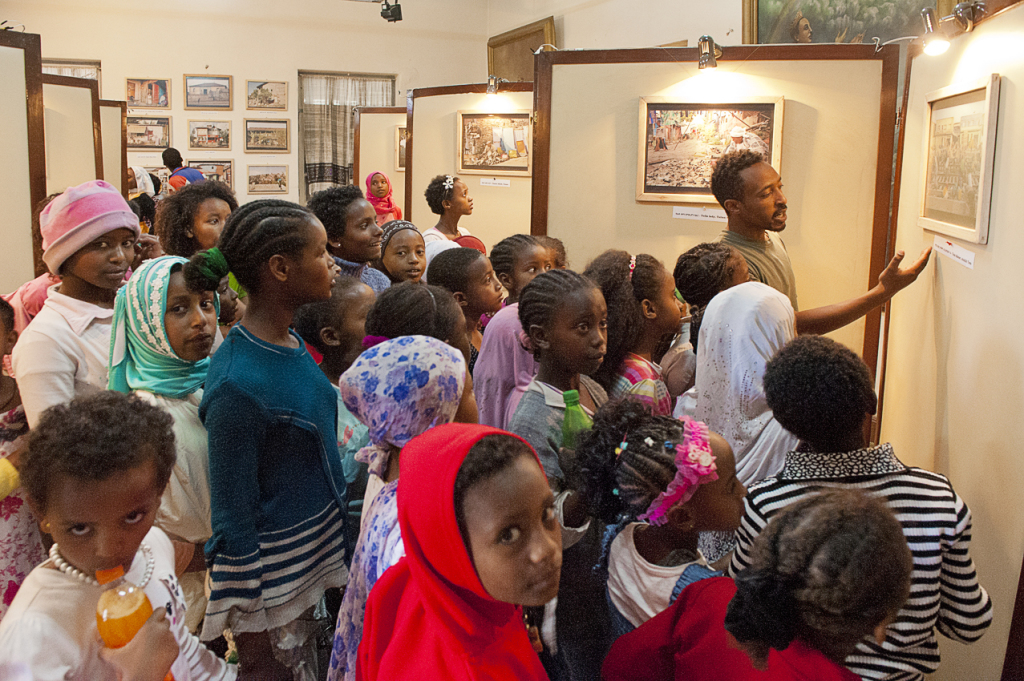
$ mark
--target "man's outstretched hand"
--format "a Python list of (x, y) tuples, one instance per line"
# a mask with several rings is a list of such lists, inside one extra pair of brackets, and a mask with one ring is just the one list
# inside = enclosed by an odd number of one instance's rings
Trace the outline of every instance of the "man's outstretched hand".
[(885, 300), (889, 299), (901, 290), (913, 283), (926, 266), (930, 258), (932, 248), (928, 247), (910, 267), (901, 269), (900, 265), (905, 256), (905, 252), (901, 250), (896, 253), (890, 262), (880, 275), (878, 282), (885, 295)]

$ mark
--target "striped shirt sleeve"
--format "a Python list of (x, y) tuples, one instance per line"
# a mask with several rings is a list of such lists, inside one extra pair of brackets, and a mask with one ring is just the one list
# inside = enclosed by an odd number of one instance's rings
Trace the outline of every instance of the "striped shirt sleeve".
[(969, 643), (979, 639), (992, 622), (992, 605), (986, 590), (980, 585), (972, 558), (969, 553), (972, 524), (971, 513), (960, 497), (954, 492), (957, 517), (955, 532), (942, 554), (940, 581), (940, 607), (937, 628), (946, 637), (960, 642)]

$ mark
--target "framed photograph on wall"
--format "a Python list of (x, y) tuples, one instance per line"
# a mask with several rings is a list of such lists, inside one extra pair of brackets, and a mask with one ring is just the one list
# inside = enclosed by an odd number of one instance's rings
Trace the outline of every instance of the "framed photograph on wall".
[(288, 193), (288, 165), (248, 165), (247, 170), (247, 194), (261, 194)]
[(170, 95), (170, 79), (146, 79), (126, 78), (126, 100), (129, 108), (171, 109)]
[(222, 75), (189, 75), (184, 75), (185, 109), (226, 110), (232, 110), (232, 76)]
[(287, 110), (288, 94), (288, 83), (281, 81), (268, 81), (246, 80), (246, 108), (250, 110), (268, 110), (283, 111)]
[(940, 16), (951, 15), (955, 0), (859, 0), (855, 3), (844, 0), (816, 0), (812, 2), (795, 2), (791, 0), (742, 0), (743, 26), (742, 41), (747, 44), (798, 43), (836, 44), (843, 43), (870, 43), (876, 36), (882, 42), (908, 35), (918, 35), (921, 31), (921, 9), (934, 7)]
[(233, 160), (211, 160), (201, 159), (187, 161), (187, 166), (199, 170), (203, 175), (206, 180), (211, 180), (223, 182), (233, 189)]
[(925, 129), (925, 163), (918, 225), (929, 230), (979, 244), (987, 244), (997, 130), (1000, 83), (999, 73), (965, 85), (952, 86), (929, 93), (926, 97), (928, 105)]
[(290, 121), (286, 119), (244, 119), (245, 131), (245, 153), (287, 153), (290, 149)]
[(127, 145), (129, 150), (139, 151), (148, 150), (161, 150), (171, 146), (171, 117), (151, 117), (127, 116), (126, 120), (127, 136)]
[[(147, 172), (157, 177), (161, 183), (162, 186), (166, 184), (170, 177), (170, 170), (164, 166), (143, 166), (143, 169)], [(163, 190), (161, 187), (161, 193)]]
[(397, 125), (395, 131), (395, 170), (399, 172), (404, 172), (406, 168), (406, 158), (407, 140), (406, 125)]
[(780, 97), (748, 97), (741, 102), (727, 103), (682, 102), (677, 99), (658, 97), (640, 97), (636, 200), (676, 203), (717, 203), (710, 191), (710, 178), (716, 163), (726, 152), (747, 149), (761, 153), (768, 162), (778, 169), (781, 158), (784, 98)]
[(457, 111), (457, 174), (530, 176), (532, 171), (532, 128), (529, 111), (516, 111), (505, 113), (484, 113), (472, 111)]
[(229, 150), (231, 141), (231, 121), (211, 121), (189, 120), (189, 150)]

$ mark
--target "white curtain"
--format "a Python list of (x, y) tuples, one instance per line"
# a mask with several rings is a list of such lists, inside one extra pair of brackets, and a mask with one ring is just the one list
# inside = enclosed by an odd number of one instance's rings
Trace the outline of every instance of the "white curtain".
[(43, 60), (42, 67), (42, 72), (49, 74), (96, 80), (100, 82), (100, 68), (99, 64), (77, 64), (60, 62), (56, 63)]
[(303, 143), (303, 157), (301, 163), (303, 172), (304, 194), (307, 198), (317, 191), (333, 186), (351, 183), (354, 148), (354, 109), (358, 107), (375, 107), (394, 105), (395, 87), (394, 77), (388, 76), (364, 76), (299, 73), (303, 101), (300, 109), (299, 130)]

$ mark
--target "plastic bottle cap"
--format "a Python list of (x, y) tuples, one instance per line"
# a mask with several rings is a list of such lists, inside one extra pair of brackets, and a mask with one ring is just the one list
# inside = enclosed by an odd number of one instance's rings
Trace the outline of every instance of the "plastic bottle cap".
[(117, 566), (113, 568), (102, 570), (97, 570), (95, 576), (98, 583), (104, 585), (124, 576), (124, 570), (122, 566)]
[(575, 405), (579, 404), (579, 394), (577, 390), (568, 390), (563, 393), (563, 401), (567, 406), (571, 405)]

